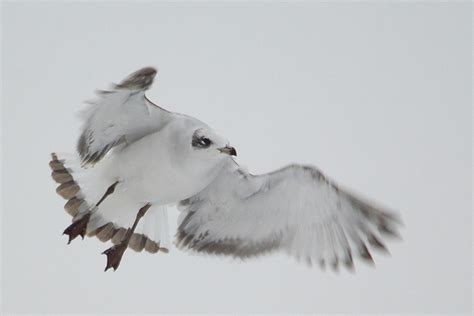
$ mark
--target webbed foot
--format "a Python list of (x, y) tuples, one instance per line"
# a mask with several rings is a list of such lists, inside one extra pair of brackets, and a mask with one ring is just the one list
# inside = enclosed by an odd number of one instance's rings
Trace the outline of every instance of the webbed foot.
[(107, 257), (107, 263), (104, 271), (106, 271), (111, 268), (113, 268), (115, 272), (119, 266), (123, 255), (128, 246), (129, 238), (125, 238), (123, 241), (118, 244), (113, 246), (102, 253), (106, 255)]
[(67, 234), (69, 237), (68, 244), (78, 236), (80, 235), (83, 240), (86, 233), (87, 225), (89, 221), (91, 214), (87, 213), (78, 220), (74, 222), (64, 230), (63, 234)]

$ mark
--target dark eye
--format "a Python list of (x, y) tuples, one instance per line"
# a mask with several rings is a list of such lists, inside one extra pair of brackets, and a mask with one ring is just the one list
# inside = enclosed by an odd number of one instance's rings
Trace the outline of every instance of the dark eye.
[(193, 134), (192, 145), (193, 147), (202, 148), (208, 148), (212, 143), (212, 141), (208, 138), (204, 136), (198, 136), (195, 134), (194, 136)]
[(211, 144), (212, 143), (210, 139), (206, 137), (201, 137), (199, 140), (199, 145), (200, 143), (201, 147), (209, 147)]

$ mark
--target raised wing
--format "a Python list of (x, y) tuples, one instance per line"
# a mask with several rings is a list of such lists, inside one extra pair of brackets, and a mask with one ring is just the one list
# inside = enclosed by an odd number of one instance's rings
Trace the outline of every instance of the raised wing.
[(183, 212), (177, 234), (177, 247), (207, 253), (228, 255), (244, 258), (276, 250), (283, 250), (292, 255), (309, 263), (319, 263), (322, 267), (327, 263), (336, 268), (342, 262), (349, 268), (353, 268), (353, 254), (357, 254), (364, 259), (373, 262), (366, 244), (387, 251), (381, 240), (382, 235), (398, 235), (397, 229), (401, 221), (395, 214), (379, 208), (339, 188), (314, 167), (292, 165), (271, 173), (258, 176), (251, 175), (241, 170), (234, 163), (223, 169), (214, 182), (200, 193), (180, 203)]
[(129, 76), (119, 84), (114, 86), (111, 91), (100, 91), (98, 100), (91, 102), (91, 106), (84, 112), (84, 121), (81, 135), (78, 142), (77, 149), (80, 155), (82, 166), (92, 165), (98, 162), (113, 147), (123, 143), (127, 144), (139, 139), (146, 135), (159, 130), (168, 122), (173, 114), (151, 103), (145, 96), (145, 92), (151, 85), (156, 74), (156, 69), (148, 67), (139, 70)]

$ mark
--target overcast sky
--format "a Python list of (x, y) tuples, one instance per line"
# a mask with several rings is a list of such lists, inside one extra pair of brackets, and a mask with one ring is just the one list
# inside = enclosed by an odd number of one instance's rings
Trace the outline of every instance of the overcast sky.
[[(469, 2), (440, 3), (374, 2), (271, 4), (157, 3), (131, 2), (118, 4), (84, 2), (73, 4), (48, 3), (34, 4), (11, 2), (3, 3), (2, 22), (2, 195), (2, 309), (7, 312), (441, 312), (469, 312), (471, 305), (471, 32)], [(356, 273), (323, 271), (303, 265), (281, 254), (243, 262), (185, 254), (172, 248), (168, 255), (127, 252), (118, 271), (103, 273), (106, 258), (99, 253), (110, 246), (95, 239), (76, 240), (69, 246), (61, 233), (71, 220), (62, 208), (64, 202), (56, 195), (48, 164), (50, 151), (74, 151), (79, 125), (76, 113), (96, 89), (105, 88), (138, 68), (151, 65), (159, 69), (158, 78), (147, 96), (169, 110), (194, 115), (219, 131), (239, 150), (238, 161), (254, 173), (267, 172), (292, 162), (315, 164), (334, 180), (401, 213), (406, 225), (403, 242), (389, 242), (391, 257), (375, 252), (376, 269), (357, 261)], [(177, 210), (170, 209), (171, 232), (176, 228)]]

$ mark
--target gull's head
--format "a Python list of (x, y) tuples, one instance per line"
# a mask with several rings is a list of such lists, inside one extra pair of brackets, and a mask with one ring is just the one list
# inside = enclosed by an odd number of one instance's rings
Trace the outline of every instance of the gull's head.
[(206, 127), (201, 127), (193, 131), (190, 141), (190, 144), (193, 155), (199, 159), (210, 160), (218, 160), (226, 158), (237, 155), (236, 149), (229, 145), (229, 142), (220, 136), (215, 132), (211, 129)]
[(237, 154), (235, 149), (229, 143), (225, 138), (221, 136), (215, 131), (205, 124), (195, 119), (187, 118), (181, 120), (175, 120), (176, 128), (172, 128), (176, 136), (171, 144), (174, 149), (173, 159), (172, 163), (179, 165), (180, 168), (187, 173), (202, 179), (215, 176), (214, 171), (220, 170), (223, 164), (229, 161)]

